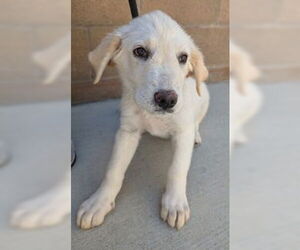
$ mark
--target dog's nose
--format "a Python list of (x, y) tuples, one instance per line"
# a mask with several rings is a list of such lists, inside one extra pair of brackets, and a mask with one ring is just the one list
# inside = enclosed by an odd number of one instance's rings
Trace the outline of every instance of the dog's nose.
[(160, 107), (165, 110), (173, 108), (176, 105), (178, 97), (175, 91), (171, 90), (160, 90), (154, 94), (154, 98), (155, 104), (156, 104)]

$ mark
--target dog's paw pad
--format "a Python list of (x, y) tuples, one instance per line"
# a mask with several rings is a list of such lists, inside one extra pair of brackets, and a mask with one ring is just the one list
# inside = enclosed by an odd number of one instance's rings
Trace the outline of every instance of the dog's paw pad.
[(174, 195), (164, 194), (162, 199), (161, 216), (162, 220), (168, 223), (172, 228), (176, 228), (178, 230), (184, 226), (189, 219), (190, 217), (190, 211), (186, 197), (181, 197)]
[(94, 227), (98, 226), (102, 224), (106, 215), (115, 207), (115, 202), (108, 199), (99, 198), (95, 196), (92, 196), (82, 204), (79, 209), (77, 215), (77, 226), (82, 229), (90, 229)]
[(57, 224), (62, 221), (65, 217), (70, 211), (69, 205), (70, 201), (66, 200), (65, 204), (63, 200), (57, 202), (53, 201), (49, 201), (46, 199), (41, 199), (44, 197), (38, 197), (38, 198), (26, 202), (17, 207), (13, 212), (11, 218), (10, 222), (12, 226), (24, 229), (31, 229), (41, 227), (52, 226)]
[(244, 133), (241, 133), (237, 134), (237, 135), (235, 139), (235, 143), (240, 144), (244, 144), (248, 142), (248, 138), (247, 137)]

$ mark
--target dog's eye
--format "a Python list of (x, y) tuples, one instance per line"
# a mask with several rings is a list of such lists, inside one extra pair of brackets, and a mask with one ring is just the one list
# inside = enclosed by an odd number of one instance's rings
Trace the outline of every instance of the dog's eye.
[(137, 57), (141, 58), (145, 60), (147, 60), (149, 56), (149, 52), (144, 48), (143, 47), (139, 47), (133, 50), (133, 54)]
[(185, 64), (187, 62), (187, 58), (188, 58), (187, 54), (183, 53), (184, 54), (180, 54), (178, 57), (178, 60), (180, 64)]

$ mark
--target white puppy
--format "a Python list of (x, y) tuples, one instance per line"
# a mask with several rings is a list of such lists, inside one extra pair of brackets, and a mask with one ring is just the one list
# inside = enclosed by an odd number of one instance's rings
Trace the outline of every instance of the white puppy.
[(115, 207), (115, 199), (121, 188), (125, 172), (135, 152), (142, 134), (148, 132), (153, 135), (164, 138), (171, 138), (174, 146), (174, 157), (168, 173), (166, 190), (162, 197), (161, 216), (171, 227), (181, 228), (190, 217), (190, 211), (186, 195), (186, 182), (191, 160), (194, 142), (200, 143), (201, 139), (198, 129), (201, 122), (207, 111), (209, 103), (209, 95), (206, 86), (203, 82), (209, 75), (204, 63), (202, 54), (191, 39), (177, 23), (161, 11), (155, 11), (132, 20), (129, 24), (121, 27), (106, 36), (95, 50), (89, 53), (89, 59), (96, 73), (95, 84), (99, 81), (104, 69), (109, 62), (117, 66), (122, 81), (123, 93), (121, 101), (121, 116), (120, 127), (116, 135), (115, 143), (111, 159), (105, 176), (98, 190), (80, 206), (77, 216), (77, 225), (83, 229), (88, 229), (102, 224), (105, 215)]
[(261, 93), (256, 85), (252, 81), (259, 77), (259, 70), (255, 66), (249, 54), (239, 47), (232, 42), (230, 42), (230, 75), (231, 73), (230, 82), (230, 150), (235, 143), (244, 143), (248, 140), (244, 132), (244, 126), (258, 111), (261, 105), (262, 99)]

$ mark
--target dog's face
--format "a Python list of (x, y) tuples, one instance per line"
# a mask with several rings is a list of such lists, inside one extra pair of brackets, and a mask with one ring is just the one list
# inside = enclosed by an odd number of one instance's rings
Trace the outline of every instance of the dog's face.
[(194, 76), (197, 81), (197, 91), (200, 96), (200, 84), (207, 76), (207, 70), (204, 65), (202, 54), (196, 47), (191, 39), (174, 20), (160, 11), (156, 11), (135, 19), (127, 25), (119, 28), (113, 33), (108, 35), (94, 51), (90, 53), (89, 58), (93, 65), (97, 73), (96, 81), (98, 81), (104, 69), (103, 66), (111, 61), (117, 65), (124, 85), (124, 91), (128, 91), (138, 106), (143, 109), (151, 113), (163, 114), (177, 112), (182, 106), (184, 82), (187, 77)]

